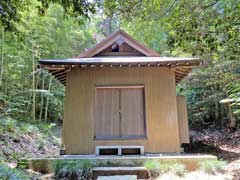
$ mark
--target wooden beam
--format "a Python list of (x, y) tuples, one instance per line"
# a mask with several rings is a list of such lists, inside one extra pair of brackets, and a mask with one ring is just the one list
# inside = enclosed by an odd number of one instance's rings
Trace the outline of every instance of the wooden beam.
[(187, 75), (190, 71), (184, 71), (176, 70), (175, 72), (179, 74)]
[(142, 54), (138, 52), (132, 52), (134, 51), (130, 52), (125, 52), (121, 51), (123, 52), (102, 52), (96, 55), (99, 57), (104, 56), (141, 56)]
[(187, 70), (192, 69), (192, 67), (187, 67), (185, 66), (180, 68), (183, 70), (189, 71)]
[(176, 79), (176, 82), (179, 82), (183, 79), (178, 78), (174, 78)]
[(185, 77), (185, 75), (175, 74), (175, 76), (181, 78)]
[(183, 71), (187, 71), (187, 72), (193, 68), (180, 67), (182, 68), (178, 68)]
[(62, 80), (66, 80), (66, 77), (61, 77), (63, 78), (57, 78), (57, 80), (61, 81)]
[(158, 62), (154, 63), (152, 62), (146, 63), (142, 62), (136, 63), (138, 62), (126, 63), (128, 62), (124, 63), (114, 64), (115, 63), (104, 64), (98, 63), (94, 64), (88, 63), (90, 64), (86, 64), (86, 62), (83, 62), (83, 63), (68, 65), (42, 65), (41, 67), (50, 71), (58, 71), (69, 69), (72, 67), (92, 67), (101, 66), (99, 67), (106, 66), (111, 66), (109, 67), (118, 66), (127, 66), (132, 65), (132, 66), (136, 65), (143, 66), (161, 66), (176, 67), (174, 68), (190, 71), (188, 70), (195, 66), (196, 65), (191, 64), (191, 63), (188, 65), (187, 66), (185, 62)]
[(56, 72), (50, 73), (54, 76), (56, 76), (61, 75), (66, 73), (66, 70), (61, 70)]
[(48, 72), (52, 74), (55, 73), (62, 71), (61, 69), (56, 69), (58, 70), (48, 70)]
[(55, 75), (55, 78), (60, 79), (58, 78), (66, 77), (66, 72), (65, 74), (59, 75)]
[(185, 76), (189, 73), (179, 72), (181, 71), (175, 71), (175, 74), (179, 74)]
[(64, 81), (59, 81), (61, 84), (65, 86), (66, 84), (66, 82)]
[(175, 75), (176, 78), (183, 79), (185, 77), (183, 76)]
[(67, 81), (65, 80), (59, 80), (59, 82), (64, 83)]
[(175, 72), (178, 72), (182, 74), (188, 74), (189, 71), (184, 71), (177, 69), (175, 69)]
[(65, 70), (65, 68), (53, 67), (48, 67), (43, 69), (50, 70)]
[(51, 70), (55, 70), (53, 69), (57, 70), (60, 69), (58, 70), (62, 69), (63, 70), (70, 67), (70, 65), (65, 65), (59, 64), (61, 65), (57, 64), (56, 65), (54, 64), (46, 64), (48, 65), (45, 64), (40, 66), (42, 67), (40, 68)]

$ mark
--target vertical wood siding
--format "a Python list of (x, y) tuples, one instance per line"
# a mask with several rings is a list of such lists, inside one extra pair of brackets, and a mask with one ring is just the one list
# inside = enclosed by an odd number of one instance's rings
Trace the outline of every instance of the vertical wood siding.
[[(175, 76), (174, 72), (168, 68), (160, 67), (126, 67), (122, 68), (112, 67), (102, 68), (73, 68), (67, 75), (67, 80), (65, 100), (64, 120), (63, 127), (63, 141), (67, 154), (91, 154), (95, 153), (95, 145), (143, 145), (145, 148), (145, 152), (153, 153), (170, 152), (179, 152), (180, 147), (178, 121), (177, 104), (175, 90)], [(137, 140), (94, 140), (95, 124), (95, 112), (96, 86), (100, 86), (103, 85), (145, 85), (146, 119), (146, 127), (147, 139)]]
[(187, 107), (186, 100), (184, 96), (177, 96), (177, 103), (178, 117), (179, 129), (180, 139), (180, 143), (189, 143), (189, 129), (188, 124)]

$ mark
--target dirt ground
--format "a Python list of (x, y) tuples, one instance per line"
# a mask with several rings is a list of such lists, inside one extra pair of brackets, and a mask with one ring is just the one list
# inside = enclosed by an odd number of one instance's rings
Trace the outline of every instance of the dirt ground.
[(200, 131), (190, 131), (190, 137), (191, 143), (188, 149), (187, 148), (187, 152), (194, 153), (206, 153), (215, 155), (220, 159), (225, 160), (229, 162), (231, 162), (240, 158), (240, 129), (236, 130), (237, 131), (232, 132), (227, 129), (223, 129), (219, 130), (211, 128)]
[[(190, 133), (191, 141), (190, 145), (186, 150), (187, 153), (196, 153), (211, 154), (216, 155), (218, 159), (227, 161), (228, 163), (224, 168), (224, 172), (217, 172), (214, 174), (209, 174), (200, 170), (192, 172), (185, 172), (183, 176), (178, 176), (174, 174), (169, 172), (161, 175), (157, 180), (208, 180), (240, 180), (240, 131), (231, 132), (226, 129), (219, 130), (215, 129), (207, 129), (200, 131), (191, 131)], [(48, 142), (47, 145), (42, 148), (38, 141), (40, 137), (36, 137), (35, 138), (36, 134), (17, 136), (13, 137), (5, 134), (0, 136), (2, 143), (0, 148), (0, 152), (2, 155), (2, 157), (8, 157), (14, 153), (19, 157), (28, 154), (28, 156), (32, 155), (35, 157), (43, 157), (50, 156), (54, 155), (58, 153), (59, 145), (55, 143), (55, 141)], [(26, 173), (31, 175), (33, 180), (53, 180), (53, 174), (41, 174), (27, 170)]]
[(188, 147), (187, 152), (192, 153), (203, 153), (217, 155), (218, 159), (227, 161), (228, 163), (224, 169), (225, 171), (222, 175), (221, 173), (217, 175), (213, 176), (207, 176), (205, 178), (202, 172), (197, 172), (189, 173), (189, 175), (185, 177), (187, 179), (193, 175), (201, 179), (203, 177), (206, 179), (233, 179), (240, 180), (240, 131), (239, 129), (233, 132), (232, 132), (227, 129), (221, 129), (219, 130), (214, 128), (211, 128), (200, 131), (190, 131), (190, 135), (191, 141), (189, 148)]
[[(240, 131), (231, 132), (226, 129), (221, 130), (211, 129), (207, 129), (200, 131), (190, 131), (190, 137), (191, 141), (190, 145), (186, 150), (187, 153), (201, 153), (217, 155), (218, 159), (227, 161), (228, 163), (224, 168), (223, 172), (215, 172), (214, 174), (210, 174), (199, 170), (192, 172), (185, 172), (183, 176), (178, 176), (170, 172), (162, 174), (160, 177), (156, 178), (156, 180), (240, 180)], [(40, 174), (36, 174), (36, 178), (37, 177), (44, 180), (53, 180), (53, 174), (42, 175)]]

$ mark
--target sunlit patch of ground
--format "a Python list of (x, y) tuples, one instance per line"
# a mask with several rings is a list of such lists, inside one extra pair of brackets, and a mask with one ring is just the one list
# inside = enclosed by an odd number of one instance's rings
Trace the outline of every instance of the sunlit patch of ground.
[(233, 132), (231, 132), (227, 129), (223, 129), (219, 130), (209, 128), (201, 131), (190, 131), (191, 143), (188, 152), (193, 153), (204, 153), (216, 155), (218, 158), (230, 162), (237, 160), (240, 158), (240, 130), (237, 130)]
[(206, 173), (202, 171), (195, 171), (193, 172), (188, 172), (186, 173), (182, 176), (178, 176), (174, 174), (170, 173), (166, 173), (157, 178), (157, 180), (232, 180), (234, 176), (229, 173), (220, 173), (214, 174), (216, 175)]

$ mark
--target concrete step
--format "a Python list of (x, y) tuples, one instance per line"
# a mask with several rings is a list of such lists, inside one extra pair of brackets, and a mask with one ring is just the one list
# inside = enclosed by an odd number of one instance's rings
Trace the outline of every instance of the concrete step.
[(164, 162), (173, 163), (181, 163), (185, 165), (188, 171), (193, 171), (199, 168), (199, 163), (208, 160), (217, 160), (216, 156), (209, 155), (195, 154), (188, 154), (147, 154), (143, 156), (107, 156), (85, 155), (67, 155), (55, 157), (43, 158), (36, 158), (27, 160), (23, 159), (18, 161), (18, 164), (26, 164), (31, 169), (35, 171), (45, 173), (49, 173), (53, 172), (54, 164), (58, 161), (62, 161), (66, 162), (71, 161), (77, 161), (80, 163), (86, 161), (90, 161), (94, 167), (136, 167), (144, 166), (145, 163), (150, 160), (156, 161), (160, 163), (166, 163)]
[(95, 180), (100, 176), (119, 176), (130, 175), (128, 176), (134, 175), (138, 178), (136, 179), (148, 179), (149, 177), (149, 175), (147, 169), (144, 167), (94, 167), (92, 173), (93, 171), (93, 174), (92, 179)]

